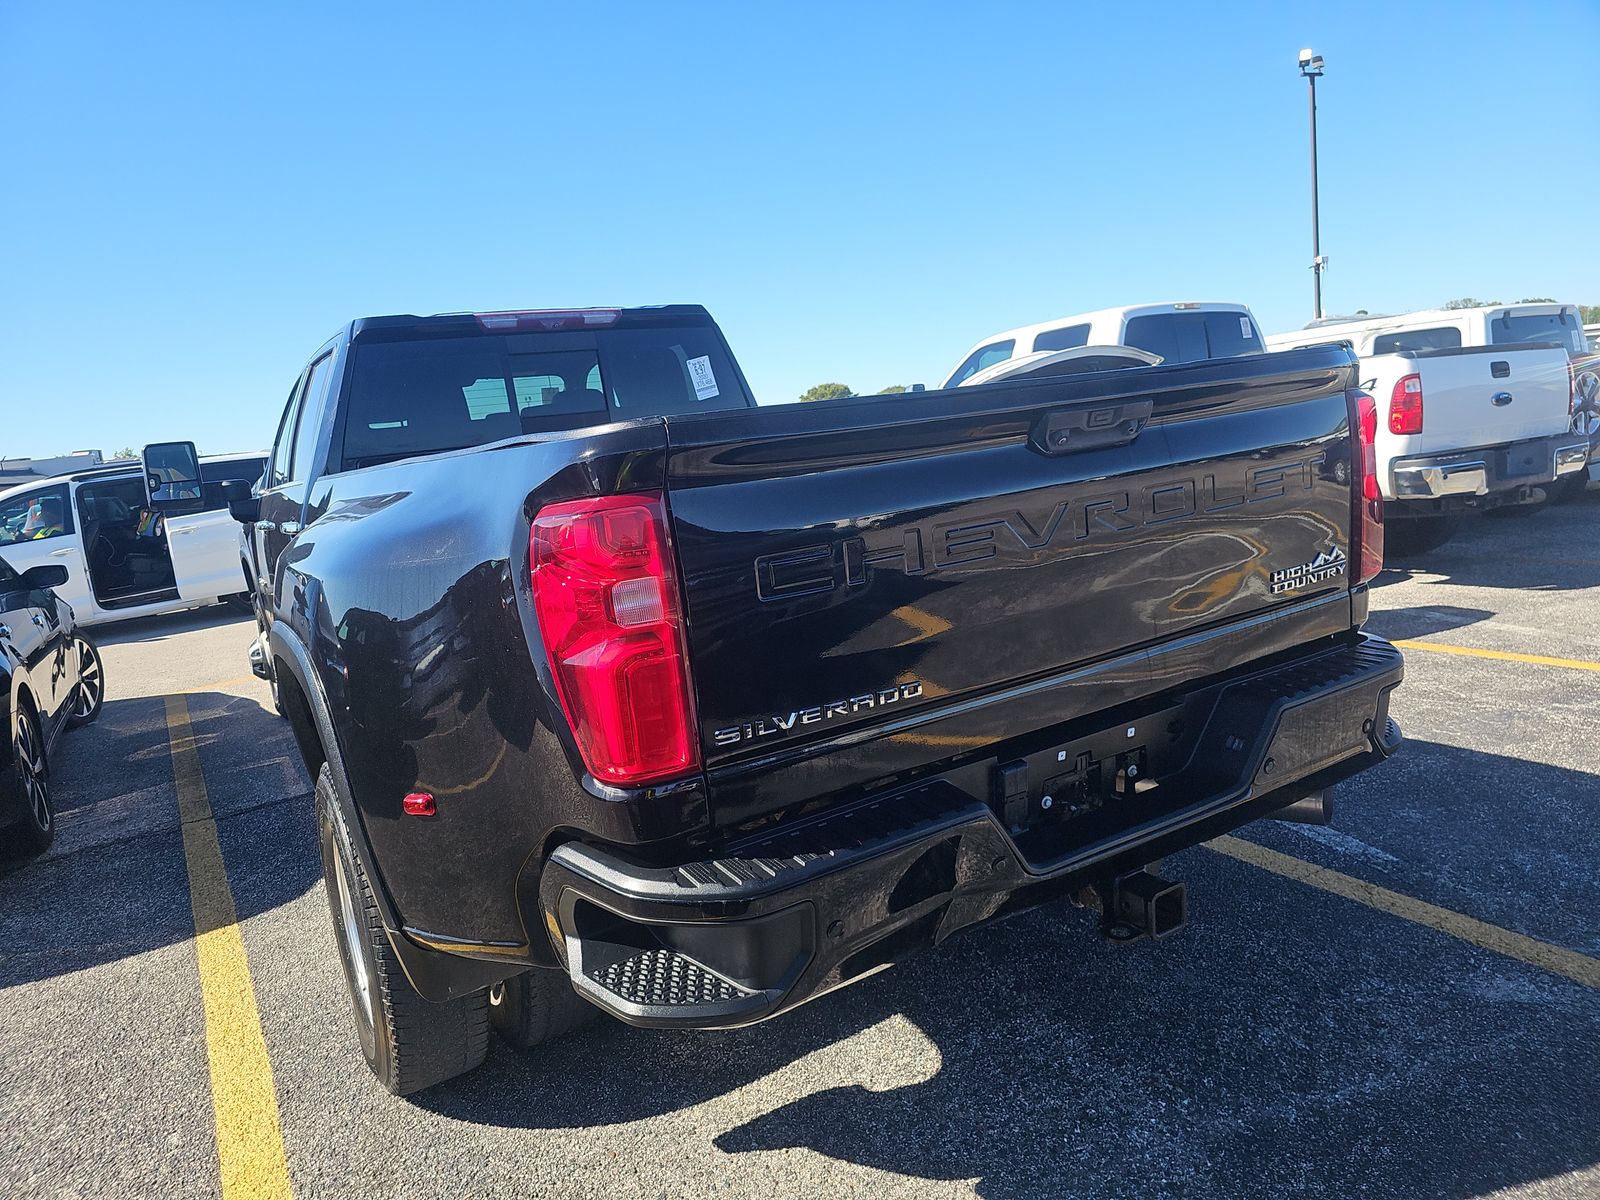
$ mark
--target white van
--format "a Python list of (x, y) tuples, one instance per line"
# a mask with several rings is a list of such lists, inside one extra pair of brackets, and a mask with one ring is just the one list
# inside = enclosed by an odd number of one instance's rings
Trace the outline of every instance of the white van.
[(941, 387), (957, 387), (973, 375), (1019, 356), (1091, 346), (1128, 346), (1156, 355), (1166, 364), (1172, 364), (1264, 352), (1265, 344), (1248, 306), (1223, 302), (1179, 302), (1109, 308), (1026, 326), (993, 335), (972, 347)]
[(222, 486), (227, 481), (255, 482), (264, 471), (265, 453), (210, 456), (200, 460), (201, 488), (189, 512), (162, 512), (160, 503), (152, 506), (143, 464), (136, 459), (15, 486), (0, 492), (0, 552), (17, 572), (45, 563), (67, 567), (68, 582), (52, 590), (71, 606), (79, 625), (94, 625), (238, 598), (248, 604), (248, 578), (241, 566), (238, 526), (229, 513)]

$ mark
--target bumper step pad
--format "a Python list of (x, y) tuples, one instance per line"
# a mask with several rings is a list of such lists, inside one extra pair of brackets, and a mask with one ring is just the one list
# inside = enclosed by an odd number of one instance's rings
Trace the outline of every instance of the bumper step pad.
[(716, 974), (682, 953), (664, 948), (642, 950), (637, 955), (588, 972), (588, 978), (623, 1001), (633, 1005), (678, 1007), (728, 1003), (751, 997), (754, 993)]

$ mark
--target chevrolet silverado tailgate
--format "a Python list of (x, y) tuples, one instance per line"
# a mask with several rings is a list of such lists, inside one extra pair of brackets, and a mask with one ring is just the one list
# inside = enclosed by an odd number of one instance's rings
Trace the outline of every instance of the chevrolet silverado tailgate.
[[(1016, 686), (1116, 661), (1121, 674), (1147, 672), (1139, 653), (1192, 632), (1251, 620), (1281, 607), (1347, 589), (1351, 465), (1346, 393), (1355, 362), (1344, 348), (1321, 349), (879, 398), (668, 418), (668, 501), (685, 595), (701, 737), (716, 806), (718, 779), (780, 767), (803, 789), (807, 748), (858, 744)], [(947, 757), (958, 750), (946, 737), (929, 739), (925, 753)], [(830, 786), (840, 781), (837, 755), (826, 771)]]

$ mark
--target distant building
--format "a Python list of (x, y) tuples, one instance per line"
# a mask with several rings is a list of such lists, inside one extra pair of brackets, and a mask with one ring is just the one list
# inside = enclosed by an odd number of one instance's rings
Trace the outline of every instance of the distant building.
[(25, 457), (0, 458), (0, 488), (6, 488), (38, 479), (46, 478), (100, 465), (104, 461), (100, 450), (86, 450), (52, 458), (33, 459)]

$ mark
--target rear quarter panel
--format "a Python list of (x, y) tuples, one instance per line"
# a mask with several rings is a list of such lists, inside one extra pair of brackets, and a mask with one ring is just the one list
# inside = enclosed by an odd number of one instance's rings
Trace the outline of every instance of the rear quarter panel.
[[(695, 827), (694, 789), (639, 806), (583, 787), (583, 773), (561, 713), (530, 610), (528, 536), (530, 515), (547, 502), (588, 494), (660, 486), (661, 424), (641, 422), (573, 436), (504, 444), (324, 477), (311, 486), (306, 527), (283, 554), (271, 598), (278, 619), (310, 652), (336, 728), (352, 794), (383, 880), (403, 923), (413, 929), (516, 947), (529, 942), (515, 903), (518, 873), (559, 829), (581, 830), (610, 841), (635, 842)], [(404, 816), (400, 802), (410, 791), (435, 795), (437, 817)]]

